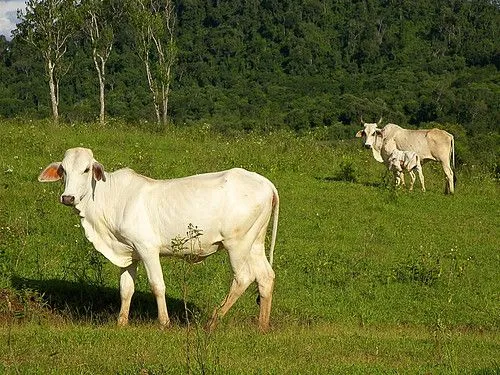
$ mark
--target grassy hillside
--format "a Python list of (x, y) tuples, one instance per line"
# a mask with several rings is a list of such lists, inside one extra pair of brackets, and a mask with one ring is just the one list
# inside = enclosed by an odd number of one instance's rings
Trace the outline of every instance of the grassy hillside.
[[(500, 207), (498, 182), (470, 170), (459, 171), (456, 195), (443, 196), (444, 179), (438, 165), (424, 165), (427, 193), (391, 189), (385, 171), (357, 141), (330, 143), (319, 133), (298, 137), (289, 132), (221, 136), (205, 125), (158, 134), (116, 125), (112, 129), (86, 125), (54, 127), (45, 123), (0, 122), (0, 175), (0, 373), (159, 373), (184, 371), (198, 373), (385, 373), (389, 371), (405, 373), (498, 373), (500, 352), (499, 323)], [(126, 166), (154, 178), (170, 178), (240, 166), (262, 174), (274, 182), (280, 192), (281, 210), (274, 266), (277, 276), (271, 321), (273, 330), (267, 335), (258, 335), (255, 322), (258, 312), (255, 287), (250, 287), (211, 336), (199, 329), (228, 291), (231, 275), (226, 253), (220, 252), (196, 266), (171, 258), (162, 261), (167, 288), (168, 306), (175, 327), (161, 332), (155, 324), (156, 310), (143, 267), (139, 271), (131, 314), (132, 327), (120, 330), (114, 326), (119, 308), (118, 269), (96, 252), (84, 236), (77, 215), (57, 201), (63, 185), (37, 183), (38, 172), (52, 161), (61, 160), (65, 149), (77, 146), (89, 147), (108, 172)], [(184, 294), (191, 312), (189, 329), (184, 314)]]

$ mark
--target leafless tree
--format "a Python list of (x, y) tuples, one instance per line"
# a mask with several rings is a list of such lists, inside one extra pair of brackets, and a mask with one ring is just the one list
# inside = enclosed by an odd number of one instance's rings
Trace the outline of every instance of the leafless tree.
[(21, 21), (17, 28), (17, 32), (21, 37), (41, 53), (44, 60), (45, 69), (49, 86), (53, 117), (55, 123), (59, 122), (59, 80), (67, 73), (68, 67), (64, 62), (63, 59), (66, 52), (68, 43), (75, 31), (75, 26), (74, 17), (76, 4), (74, 0), (28, 0), (26, 3), (26, 11), (18, 11), (18, 17)]
[(113, 27), (109, 21), (111, 13), (116, 16), (119, 10), (107, 3), (101, 0), (87, 0), (83, 2), (83, 29), (90, 39), (94, 64), (97, 72), (99, 84), (100, 111), (99, 120), (103, 126), (105, 122), (105, 94), (106, 72), (106, 64), (112, 50), (114, 39)]
[(173, 72), (173, 67), (176, 59), (175, 26), (176, 21), (174, 4), (172, 0), (136, 0), (131, 2), (129, 8), (136, 30), (136, 41), (138, 53), (144, 64), (149, 87), (152, 94), (154, 107), (158, 125), (168, 126), (168, 103), (171, 87), (171, 83)]

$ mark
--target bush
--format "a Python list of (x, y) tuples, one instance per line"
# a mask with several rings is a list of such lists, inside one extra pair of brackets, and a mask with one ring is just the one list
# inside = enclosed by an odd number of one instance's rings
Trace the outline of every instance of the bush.
[(469, 148), (474, 151), (470, 163), (485, 172), (494, 174), (498, 173), (500, 162), (500, 134), (492, 132), (493, 133), (482, 133), (469, 139)]
[(354, 184), (358, 180), (356, 175), (357, 173), (355, 168), (353, 165), (353, 161), (349, 158), (343, 158), (345, 159), (341, 161), (339, 169), (334, 176), (334, 180), (339, 181), (353, 182)]
[(17, 99), (9, 98), (0, 98), (0, 117), (11, 118), (11, 117), (15, 117), (17, 114), (22, 112), (22, 107), (23, 109), (24, 105), (23, 101)]

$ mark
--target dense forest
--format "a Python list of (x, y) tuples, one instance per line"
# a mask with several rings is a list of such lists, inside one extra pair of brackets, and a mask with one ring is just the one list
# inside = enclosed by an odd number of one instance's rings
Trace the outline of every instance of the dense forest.
[[(300, 132), (319, 127), (329, 127), (336, 138), (352, 137), (350, 124), (359, 124), (360, 115), (367, 120), (377, 120), (382, 115), (386, 120), (408, 126), (421, 127), (431, 123), (454, 124), (468, 135), (498, 133), (500, 120), (500, 3), (493, 0), (175, 0), (174, 5), (175, 26), (174, 30), (175, 60), (172, 67), (168, 108), (169, 122), (175, 126), (205, 122), (221, 129), (258, 129), (289, 128)], [(155, 114), (146, 72), (139, 51), (136, 25), (126, 8), (129, 1), (101, 1), (113, 5), (105, 21), (112, 30), (112, 46), (106, 66), (106, 118), (140, 123), (155, 123)], [(0, 35), (0, 117), (50, 118), (52, 114), (43, 56), (26, 41), (25, 32), (30, 29), (25, 17), (11, 41)], [(92, 55), (92, 44), (84, 31), (71, 34), (64, 57), (64, 70), (59, 83), (61, 119), (68, 122), (95, 121), (99, 116), (99, 83)], [(41, 6), (46, 0), (31, 3)]]

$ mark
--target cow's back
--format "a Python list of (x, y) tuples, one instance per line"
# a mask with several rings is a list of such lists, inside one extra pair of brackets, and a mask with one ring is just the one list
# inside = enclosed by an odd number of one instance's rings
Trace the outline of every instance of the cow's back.
[(401, 150), (405, 150), (412, 151), (418, 154), (421, 160), (430, 159), (430, 160), (445, 161), (449, 160), (452, 144), (452, 135), (445, 131), (437, 128), (431, 129), (422, 129), (414, 130), (402, 128), (394, 124), (388, 124), (383, 130), (384, 138), (384, 142), (394, 141), (395, 147)]

